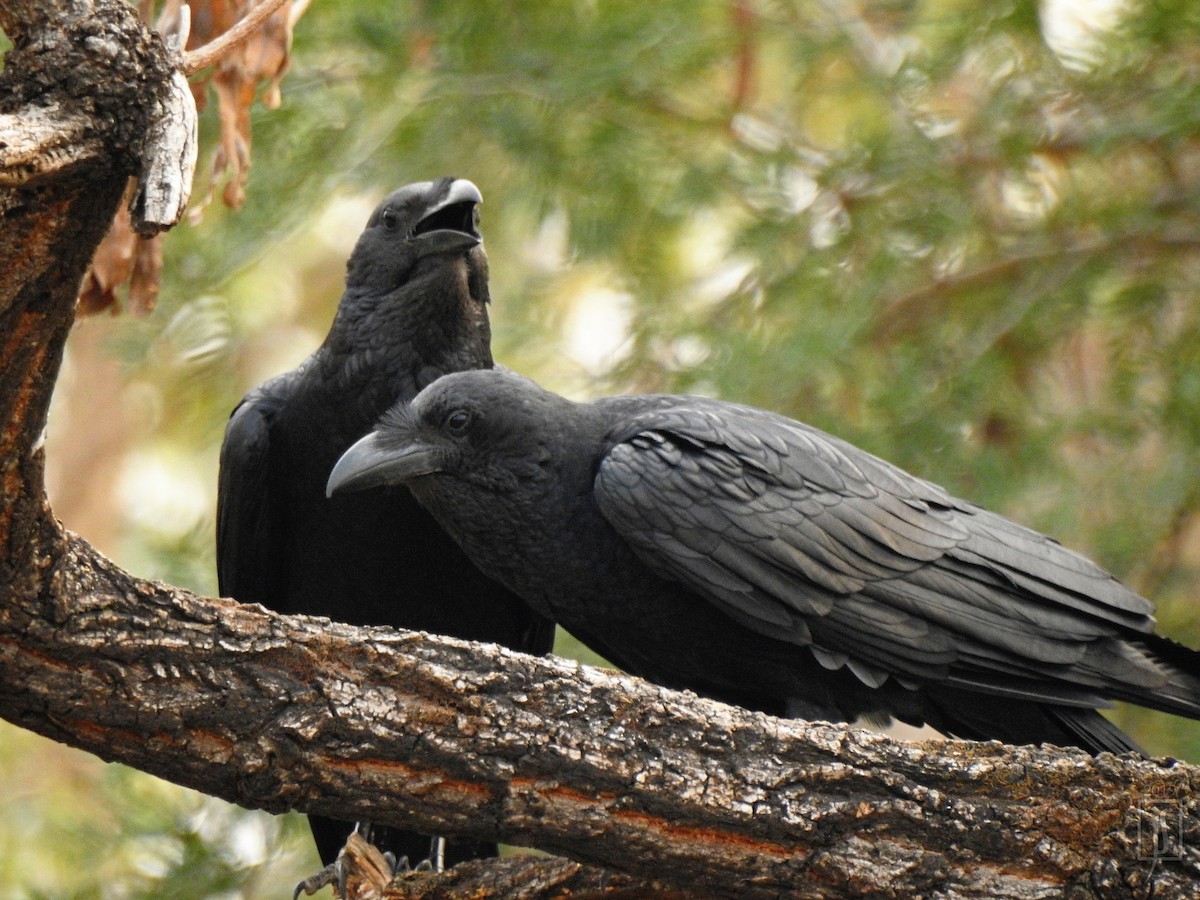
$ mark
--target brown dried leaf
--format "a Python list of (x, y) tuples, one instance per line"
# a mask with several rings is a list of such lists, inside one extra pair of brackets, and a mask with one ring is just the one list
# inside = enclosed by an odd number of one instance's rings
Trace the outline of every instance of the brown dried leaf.
[(77, 313), (80, 317), (94, 315), (107, 311), (117, 314), (121, 311), (120, 295), (124, 287), (127, 291), (126, 311), (135, 316), (144, 316), (152, 311), (157, 300), (162, 263), (161, 254), (161, 234), (148, 238), (139, 237), (131, 228), (128, 201), (136, 185), (131, 179), (124, 200), (107, 233), (94, 254), (90, 269), (85, 276), (77, 303)]
[[(217, 63), (209, 73), (192, 84), (198, 107), (202, 109), (203, 95), (210, 83), (218, 101), (221, 137), (213, 158), (210, 187), (207, 196), (193, 208), (191, 216), (195, 221), (212, 200), (218, 185), (225, 180), (222, 194), (225, 204), (235, 209), (243, 203), (251, 156), (250, 109), (255, 97), (265, 83), (261, 101), (269, 108), (276, 108), (281, 100), (279, 83), (288, 68), (293, 25), (308, 3), (286, 2), (250, 37)], [(257, 3), (244, 0), (201, 0), (192, 4), (192, 28), (187, 47), (193, 49), (204, 45), (228, 30)]]
[(134, 316), (145, 316), (154, 310), (158, 298), (162, 267), (162, 232), (148, 238), (139, 236), (134, 249), (133, 269), (130, 279), (127, 311)]
[[(308, 4), (308, 0), (292, 0), (283, 4), (267, 21), (191, 86), (198, 110), (204, 109), (210, 83), (217, 97), (221, 139), (214, 153), (210, 186), (207, 196), (194, 206), (188, 217), (195, 222), (214, 196), (218, 185), (224, 180), (223, 201), (234, 209), (243, 204), (250, 160), (250, 108), (261, 86), (265, 83), (261, 101), (270, 109), (280, 104), (279, 82), (287, 70), (293, 26)], [(162, 262), (161, 237), (141, 239), (132, 231), (127, 207), (130, 194), (127, 190), (126, 199), (95, 254), (81, 289), (78, 305), (79, 316), (94, 315), (107, 310), (117, 314), (121, 308), (119, 295), (123, 286), (128, 288), (127, 312), (142, 316), (153, 310), (158, 296)], [(256, 4), (255, 0), (192, 0), (188, 49), (204, 46), (233, 27)], [(183, 0), (164, 0), (155, 27), (164, 37), (180, 31)], [(138, 0), (139, 15), (148, 23), (153, 15), (154, 0)]]
[[(189, 4), (191, 12), (191, 28), (185, 49), (191, 50), (203, 46), (230, 29), (238, 18), (232, 4), (221, 0), (199, 0), (199, 2)], [(215, 70), (211, 70), (189, 83), (199, 112), (207, 106), (208, 87)], [(158, 29), (162, 31), (164, 21), (175, 18), (182, 0), (167, 0), (160, 15)]]
[(126, 191), (126, 196), (106, 235), (97, 248), (89, 270), (85, 276), (77, 303), (77, 311), (80, 316), (94, 315), (107, 310), (118, 311), (117, 290), (128, 279), (133, 266), (134, 247), (138, 236), (132, 231), (127, 203), (132, 184)]

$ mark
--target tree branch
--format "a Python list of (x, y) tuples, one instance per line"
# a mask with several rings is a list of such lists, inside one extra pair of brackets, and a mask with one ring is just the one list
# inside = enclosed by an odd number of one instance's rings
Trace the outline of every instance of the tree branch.
[(172, 227), (181, 220), (188, 206), (198, 153), (197, 128), (197, 111), (194, 98), (185, 78), (178, 70), (171, 75), (165, 96), (149, 123), (146, 151), (138, 177), (138, 186), (130, 206), (133, 229), (140, 235), (149, 236)]
[(102, 142), (96, 137), (88, 134), (91, 118), (82, 112), (66, 113), (61, 107), (26, 107), (18, 114), (0, 114), (0, 185), (14, 185), (61, 172), (86, 160), (94, 158), (102, 151)]
[(249, 37), (254, 31), (283, 5), (286, 0), (263, 0), (229, 30), (202, 47), (185, 54), (181, 68), (185, 75), (191, 76), (216, 63)]
[(31, 8), (12, 1), (0, 17), (11, 28), (14, 45), (7, 60), (5, 101), (0, 102), (0, 184), (15, 187), (91, 163), (114, 166), (138, 177), (139, 185), (131, 207), (133, 228), (141, 234), (153, 234), (177, 224), (187, 207), (197, 156), (195, 102), (184, 78), (177, 70), (178, 54), (170, 54), (159, 39), (145, 30), (131, 8), (110, 0), (80, 0), (54, 8)]
[[(357, 628), (216, 600), (132, 578), (69, 534), (38, 595), (13, 597), (0, 615), (0, 714), (18, 725), (242, 805), (278, 812), (288, 808), (531, 846), (715, 896), (773, 896), (804, 883), (810, 896), (830, 897), (885, 890), (926, 897), (934, 887), (964, 896), (1042, 896), (1079, 884), (1093, 885), (1098, 896), (1117, 886), (1186, 891), (1200, 875), (1199, 770), (1180, 764), (961, 742), (909, 745), (843, 727), (773, 719), (561, 660), (532, 658), (502, 648), (380, 628)], [(1147, 829), (1160, 801), (1168, 802), (1184, 828), (1152, 867), (1138, 833)]]

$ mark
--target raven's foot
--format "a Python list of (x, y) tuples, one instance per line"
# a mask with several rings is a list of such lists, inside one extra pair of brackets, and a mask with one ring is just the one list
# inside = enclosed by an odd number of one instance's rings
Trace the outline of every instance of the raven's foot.
[(297, 900), (301, 895), (312, 896), (325, 887), (333, 884), (337, 897), (342, 898), (346, 897), (346, 888), (348, 869), (343, 856), (339, 855), (337, 859), (315, 874), (297, 884), (293, 894), (293, 900)]
[(406, 874), (411, 872), (422, 873), (442, 873), (445, 869), (445, 846), (446, 842), (444, 837), (432, 837), (431, 842), (430, 853), (414, 867), (410, 863), (407, 856), (402, 857), (397, 864), (393, 854), (387, 853), (383, 854), (392, 864), (394, 874)]
[(405, 856), (401, 857), (398, 862), (393, 853), (389, 851), (382, 854), (383, 858), (391, 867), (391, 872), (393, 876), (411, 873), (442, 873), (445, 869), (445, 837), (433, 837), (431, 841), (431, 847), (429, 856), (423, 859), (415, 866), (411, 865), (409, 858)]
[(381, 852), (369, 842), (371, 826), (361, 822), (335, 861), (317, 873), (296, 885), (292, 900), (299, 900), (301, 895), (312, 896), (326, 886), (333, 886), (339, 899), (346, 897), (348, 881), (353, 868), (356, 881), (361, 878), (377, 887), (386, 886), (396, 875), (412, 872), (428, 872), (439, 873), (444, 870), (445, 838), (432, 838), (429, 856), (413, 867), (406, 855), (397, 860), (392, 852)]

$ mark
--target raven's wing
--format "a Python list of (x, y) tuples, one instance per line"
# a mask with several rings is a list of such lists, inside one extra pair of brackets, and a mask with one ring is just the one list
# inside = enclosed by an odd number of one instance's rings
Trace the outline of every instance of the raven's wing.
[(218, 585), (221, 596), (231, 596), (245, 603), (259, 603), (278, 608), (280, 583), (277, 567), (280, 556), (271, 492), (270, 461), (270, 438), (272, 422), (285, 401), (293, 382), (291, 373), (269, 381), (248, 393), (233, 411), (228, 422), (220, 454), (218, 483), (216, 540)]
[(1151, 605), (1091, 562), (1046, 537), (968, 503), (849, 444), (813, 428), (761, 410), (697, 398), (680, 398), (678, 403), (643, 412), (622, 427), (598, 467), (594, 490), (602, 513), (651, 568), (686, 585), (756, 632), (807, 646), (825, 668), (849, 667), (866, 685), (879, 686), (891, 675), (902, 683), (941, 682), (999, 694), (1090, 706), (1106, 702), (1093, 691), (1125, 682), (1149, 689), (1170, 677), (1135, 646), (1109, 637), (1152, 630)]

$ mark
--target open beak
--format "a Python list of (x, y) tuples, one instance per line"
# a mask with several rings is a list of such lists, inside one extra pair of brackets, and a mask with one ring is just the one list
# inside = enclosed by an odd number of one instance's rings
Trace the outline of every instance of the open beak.
[(465, 179), (457, 179), (451, 185), (446, 197), (435, 207), (427, 212), (414, 229), (413, 236), (424, 244), (427, 252), (452, 252), (473, 247), (482, 242), (482, 237), (478, 229), (477, 207), (482, 201), (482, 195), (473, 183)]
[(385, 446), (377, 432), (372, 432), (353, 444), (336, 463), (327, 482), (326, 496), (330, 497), (337, 493), (346, 493), (381, 486), (402, 483), (417, 477), (440, 471), (442, 455), (436, 448), (418, 441), (401, 447)]

